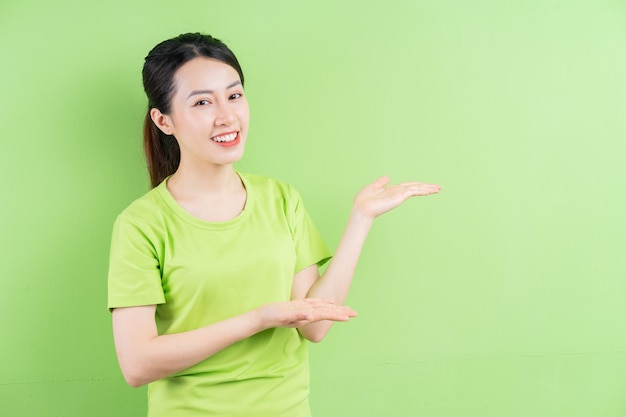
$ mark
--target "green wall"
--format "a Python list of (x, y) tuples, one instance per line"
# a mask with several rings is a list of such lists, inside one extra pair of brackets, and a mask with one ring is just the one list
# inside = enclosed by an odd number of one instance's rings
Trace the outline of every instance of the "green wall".
[(313, 410), (316, 416), (541, 417), (626, 416), (626, 256), (626, 196), (624, 158), (626, 154), (626, 3), (620, 0), (549, 0), (475, 1), (403, 0), (382, 2), (332, 1), (116, 1), (104, 2), (4, 0), (0, 4), (0, 125), (3, 131), (0, 159), (4, 177), (0, 214), (2, 264), (0, 318), (0, 415), (87, 417), (144, 415), (146, 390), (126, 387), (116, 363), (106, 302), (106, 273), (110, 231), (114, 216), (149, 187), (139, 140), (145, 104), (139, 75), (144, 55), (156, 42), (185, 31), (205, 31), (224, 39), (237, 53), (245, 70), (252, 118), (247, 154), (239, 169), (270, 175), (296, 184), (329, 246), (336, 246), (354, 194), (361, 185), (387, 173), (395, 182), (412, 179), (443, 184), (441, 195), (416, 200), (379, 219), (364, 250), (349, 304), (361, 314), (351, 324), (339, 324), (322, 344), (311, 346)]

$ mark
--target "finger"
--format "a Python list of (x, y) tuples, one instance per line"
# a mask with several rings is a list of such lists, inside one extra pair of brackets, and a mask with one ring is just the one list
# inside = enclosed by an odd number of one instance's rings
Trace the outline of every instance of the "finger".
[(291, 317), (287, 320), (291, 323), (298, 322), (310, 322), (315, 321), (315, 314), (313, 313), (313, 309), (310, 309), (306, 310), (299, 310), (292, 312), (292, 313)]
[(306, 298), (302, 301), (309, 303), (316, 302), (322, 302), (326, 303), (335, 304), (335, 301), (331, 299), (312, 298)]
[(307, 307), (299, 306), (297, 310), (292, 310), (289, 321), (296, 320), (304, 320), (312, 322), (324, 320), (343, 321), (348, 321), (351, 317), (356, 317), (357, 313), (347, 306), (339, 306), (332, 304), (321, 302), (316, 302), (311, 304)]
[(411, 182), (403, 182), (396, 185), (403, 186), (433, 186), (440, 187), (440, 185), (436, 184), (426, 183), (414, 181), (409, 181)]
[(335, 309), (342, 309), (346, 307), (341, 306), (337, 306), (332, 300), (312, 299), (305, 299), (303, 300), (296, 300), (290, 302), (289, 310), (295, 313), (308, 313), (315, 314), (316, 311), (330, 310)]
[(316, 316), (315, 317), (315, 321), (319, 321), (326, 320), (340, 322), (346, 322), (355, 317), (356, 317), (356, 313), (355, 312), (349, 313), (342, 313), (336, 312), (330, 313), (322, 315)]
[(432, 191), (439, 191), (441, 188), (441, 186), (437, 184), (431, 184), (415, 182), (407, 182), (403, 183), (397, 184), (398, 187), (410, 189), (420, 189)]
[(310, 305), (330, 305), (332, 306), (336, 305), (335, 301), (330, 299), (309, 298), (302, 300), (305, 302)]
[(404, 187), (410, 187), (414, 186), (427, 185), (427, 184), (419, 182), (401, 182), (403, 183), (398, 183), (397, 186)]
[(418, 185), (413, 185), (406, 188), (406, 191), (410, 192), (413, 195), (426, 195), (438, 193), (441, 189), (440, 185), (428, 184), (420, 184)]
[(325, 320), (340, 321), (348, 321), (349, 319), (357, 316), (357, 313), (348, 307), (346, 306), (335, 306), (331, 307), (317, 307), (313, 312), (313, 316), (315, 317), (315, 321)]
[[(314, 298), (308, 298), (303, 300), (294, 300), (289, 302), (291, 311), (297, 314), (312, 314), (317, 317), (321, 315), (330, 315), (337, 314), (343, 316), (354, 317), (357, 313), (347, 306), (336, 305), (334, 300)], [(297, 317), (303, 317), (302, 315)]]
[(390, 182), (390, 178), (388, 176), (384, 176), (379, 178), (372, 184), (372, 185), (376, 187), (381, 188), (385, 186)]

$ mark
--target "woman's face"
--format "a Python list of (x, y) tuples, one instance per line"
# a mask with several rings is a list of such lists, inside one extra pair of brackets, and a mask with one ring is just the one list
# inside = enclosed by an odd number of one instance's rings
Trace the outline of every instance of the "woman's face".
[(249, 108), (239, 76), (235, 69), (221, 61), (204, 57), (197, 57), (186, 63), (177, 70), (174, 79), (175, 92), (172, 98), (170, 115), (162, 115), (158, 110), (153, 109), (152, 118), (165, 133), (176, 136), (181, 152), (181, 164), (201, 164), (226, 165), (234, 163), (242, 158), (249, 125)]

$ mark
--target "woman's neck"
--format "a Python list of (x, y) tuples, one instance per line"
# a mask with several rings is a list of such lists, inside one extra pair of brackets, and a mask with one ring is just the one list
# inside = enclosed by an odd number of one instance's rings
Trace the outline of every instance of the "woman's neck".
[(211, 169), (193, 170), (181, 166), (169, 179), (167, 183), (168, 190), (172, 196), (181, 207), (194, 216), (203, 220), (214, 222), (228, 221), (238, 216), (245, 207), (247, 196), (246, 190), (241, 179), (232, 166), (217, 166)]
[(224, 165), (199, 167), (182, 166), (172, 175), (167, 184), (169, 190), (184, 195), (203, 195), (226, 194), (243, 190), (243, 186), (239, 177), (232, 165)]

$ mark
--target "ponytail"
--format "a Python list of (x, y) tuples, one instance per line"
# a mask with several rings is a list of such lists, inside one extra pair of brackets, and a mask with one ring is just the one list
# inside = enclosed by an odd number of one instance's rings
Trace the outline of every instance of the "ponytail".
[(164, 133), (155, 125), (150, 116), (150, 109), (148, 111), (144, 121), (143, 138), (144, 150), (152, 188), (156, 187), (165, 179), (176, 171), (180, 162), (180, 149), (175, 137)]

